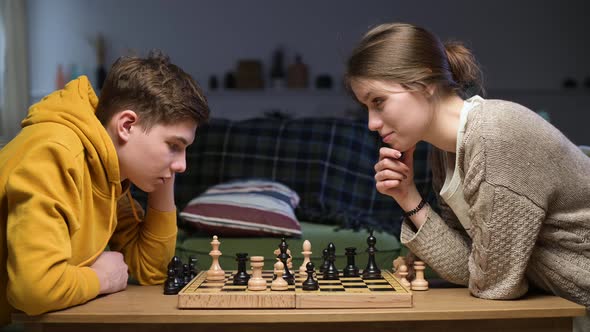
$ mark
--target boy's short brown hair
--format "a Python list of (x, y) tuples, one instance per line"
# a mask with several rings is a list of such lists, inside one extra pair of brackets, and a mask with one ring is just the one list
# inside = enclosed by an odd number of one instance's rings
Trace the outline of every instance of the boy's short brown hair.
[(139, 124), (148, 130), (157, 124), (167, 125), (181, 121), (192, 120), (198, 125), (207, 122), (209, 117), (209, 108), (206, 98), (197, 83), (179, 67), (171, 63), (168, 56), (159, 51), (151, 51), (147, 58), (132, 57), (128, 56), (120, 57), (112, 66), (107, 76), (103, 86), (96, 111), (96, 115), (103, 125), (107, 124), (114, 114), (122, 110), (129, 109), (139, 114)]

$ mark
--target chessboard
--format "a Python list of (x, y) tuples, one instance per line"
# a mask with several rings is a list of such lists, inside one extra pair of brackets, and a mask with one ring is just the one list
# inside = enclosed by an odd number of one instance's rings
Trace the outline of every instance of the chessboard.
[(242, 286), (233, 285), (233, 274), (237, 271), (226, 271), (225, 280), (219, 281), (206, 281), (207, 271), (201, 272), (178, 293), (178, 308), (185, 309), (222, 308), (226, 309), (237, 308), (401, 308), (412, 307), (412, 293), (402, 285), (390, 271), (382, 270), (382, 278), (378, 279), (365, 280), (361, 277), (341, 277), (337, 280), (323, 280), (321, 274), (318, 275), (319, 289), (312, 291), (301, 290), (301, 284), (305, 277), (297, 275), (295, 285), (289, 285), (287, 291), (275, 291), (270, 288), (273, 276), (273, 270), (264, 270), (261, 275), (267, 282), (267, 290), (257, 291), (248, 290), (246, 285)]

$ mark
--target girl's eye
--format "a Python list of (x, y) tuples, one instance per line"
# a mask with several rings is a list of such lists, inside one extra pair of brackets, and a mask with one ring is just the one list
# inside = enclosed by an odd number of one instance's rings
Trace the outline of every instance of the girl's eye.
[(383, 99), (381, 98), (374, 98), (373, 101), (372, 100), (374, 106), (378, 108), (379, 107), (382, 105), (383, 101)]

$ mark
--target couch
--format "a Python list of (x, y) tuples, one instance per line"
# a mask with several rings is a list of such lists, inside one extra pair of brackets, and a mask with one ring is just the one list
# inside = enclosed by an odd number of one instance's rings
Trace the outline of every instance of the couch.
[[(382, 144), (379, 135), (368, 130), (366, 120), (355, 120), (331, 118), (298, 118), (265, 117), (239, 121), (212, 118), (209, 123), (198, 129), (195, 141), (187, 150), (187, 171), (177, 175), (175, 192), (178, 211), (182, 212), (189, 202), (212, 186), (232, 180), (246, 178), (269, 179), (289, 187), (299, 195), (300, 201), (294, 212), (301, 225), (301, 236), (287, 239), (293, 258), (294, 267), (298, 267), (302, 259), (300, 252), (304, 239), (312, 243), (312, 260), (316, 265), (321, 263), (322, 250), (330, 241), (336, 245), (337, 253), (336, 264), (341, 267), (345, 263), (344, 248), (350, 246), (357, 247), (357, 265), (362, 269), (367, 261), (367, 238), (371, 229), (377, 239), (377, 262), (379, 267), (391, 269), (392, 260), (399, 256), (401, 248), (399, 237), (402, 211), (393, 199), (376, 192), (374, 178), (374, 165), (378, 158), (378, 150)], [(274, 260), (273, 253), (280, 241), (280, 236), (271, 236), (227, 237), (220, 236), (222, 256), (219, 261), (224, 269), (236, 269), (235, 252), (247, 252), (250, 256), (262, 255), (268, 263), (264, 269), (270, 269)], [(185, 262), (190, 255), (198, 258), (199, 269), (208, 269), (211, 262), (209, 255), (211, 236), (216, 234), (209, 229), (205, 233), (180, 216), (178, 220), (179, 230), (177, 245), (177, 255)], [(415, 153), (415, 182), (424, 196), (432, 198), (428, 157), (430, 147), (425, 143), (420, 143)]]

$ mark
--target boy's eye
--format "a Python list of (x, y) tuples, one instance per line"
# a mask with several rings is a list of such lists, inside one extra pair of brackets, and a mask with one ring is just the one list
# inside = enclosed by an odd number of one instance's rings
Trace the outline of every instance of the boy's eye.
[(169, 147), (171, 150), (177, 152), (175, 151), (180, 151), (180, 149), (181, 149), (179, 145), (175, 143), (168, 143)]

